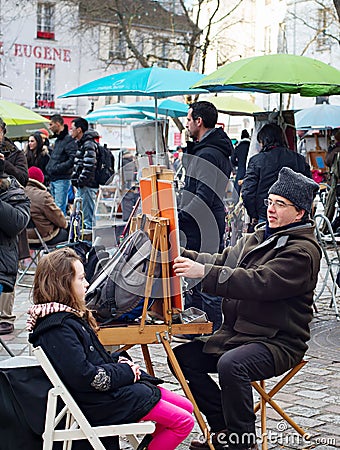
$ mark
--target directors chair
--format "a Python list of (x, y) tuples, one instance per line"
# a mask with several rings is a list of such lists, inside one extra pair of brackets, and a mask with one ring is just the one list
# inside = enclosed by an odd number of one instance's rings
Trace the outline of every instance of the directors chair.
[(265, 380), (251, 382), (254, 389), (257, 391), (260, 396), (260, 401), (255, 405), (254, 410), (255, 413), (261, 410), (261, 428), (262, 450), (268, 450), (267, 421), (267, 403), (269, 403), (276, 412), (303, 437), (307, 439), (308, 434), (274, 401), (272, 397), (282, 389), (304, 366), (308, 361), (302, 360), (301, 362), (287, 372), (273, 388), (268, 392), (266, 391)]
[[(60, 379), (41, 347), (37, 347), (32, 349), (34, 355), (52, 384), (53, 387), (49, 390), (47, 404), (45, 422), (45, 430), (43, 434), (43, 450), (52, 450), (54, 442), (63, 442), (63, 450), (71, 450), (72, 446), (72, 441), (86, 439), (95, 450), (106, 450), (100, 439), (101, 437), (124, 436), (128, 438), (130, 444), (136, 449), (139, 444), (136, 434), (150, 434), (155, 430), (155, 426), (153, 422), (141, 422), (117, 425), (93, 426), (92, 427), (65, 386)], [(65, 404), (63, 408), (58, 414), (57, 409), (58, 398)], [(66, 420), (63, 429), (56, 428), (65, 417)]]

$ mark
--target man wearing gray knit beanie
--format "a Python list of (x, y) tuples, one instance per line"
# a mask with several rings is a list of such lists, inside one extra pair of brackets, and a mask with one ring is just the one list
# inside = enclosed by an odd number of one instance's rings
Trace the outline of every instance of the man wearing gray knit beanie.
[[(222, 303), (223, 321), (222, 327), (204, 342), (198, 340), (175, 347), (174, 352), (200, 409), (206, 417), (211, 430), (213, 443), (216, 450), (244, 450), (257, 449), (251, 381), (267, 379), (281, 374), (297, 365), (302, 359), (307, 349), (307, 342), (310, 336), (309, 326), (313, 313), (313, 292), (316, 285), (320, 266), (321, 251), (317, 243), (314, 232), (314, 224), (309, 217), (318, 185), (313, 180), (284, 166), (280, 171), (278, 179), (269, 190), (268, 197), (264, 201), (267, 206), (267, 223), (258, 225), (253, 233), (244, 235), (234, 247), (228, 247), (220, 254), (211, 255), (184, 250), (183, 254), (175, 259), (174, 268), (176, 275), (201, 281), (202, 290), (209, 294), (223, 297)], [(209, 450), (209, 444), (203, 439), (191, 441), (190, 450)], [(210, 373), (218, 373), (219, 385), (211, 378)]]
[[(271, 187), (268, 192), (269, 195), (275, 195), (283, 197), (293, 203), (295, 207), (308, 213), (312, 212), (311, 211), (314, 198), (319, 189), (319, 185), (311, 179), (299, 173), (295, 172), (291, 169), (287, 167), (283, 167), (280, 172), (278, 179)], [(265, 203), (268, 208), (269, 199)], [(268, 210), (267, 212), (267, 219), (268, 217)]]

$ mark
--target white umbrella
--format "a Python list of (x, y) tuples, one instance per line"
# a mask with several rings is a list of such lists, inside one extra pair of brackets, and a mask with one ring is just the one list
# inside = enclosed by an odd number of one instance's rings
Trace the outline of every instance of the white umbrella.
[(310, 128), (319, 129), (336, 128), (340, 127), (340, 105), (320, 104), (309, 108), (303, 109), (295, 113), (295, 121), (296, 129), (312, 129)]

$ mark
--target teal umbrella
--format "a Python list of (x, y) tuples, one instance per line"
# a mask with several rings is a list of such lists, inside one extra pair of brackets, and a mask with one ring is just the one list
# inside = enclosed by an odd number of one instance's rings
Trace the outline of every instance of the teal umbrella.
[(93, 123), (98, 123), (103, 125), (113, 123), (115, 119), (153, 119), (156, 117), (150, 113), (137, 110), (131, 110), (126, 107), (117, 104), (113, 106), (109, 105), (105, 106), (88, 114), (85, 118), (88, 122)]
[(196, 94), (207, 92), (201, 88), (192, 90), (190, 86), (197, 82), (204, 76), (200, 73), (152, 66), (153, 67), (139, 69), (113, 74), (87, 83), (58, 97), (63, 98), (82, 96), (101, 96), (116, 95), (121, 96), (125, 95), (146, 96), (157, 98), (163, 98), (185, 94)]
[[(169, 99), (163, 99), (158, 102), (157, 108), (158, 114), (173, 118), (185, 117), (187, 115), (189, 107), (187, 104), (179, 102)], [(126, 104), (125, 107), (130, 110), (133, 109), (140, 110), (146, 112), (155, 113), (155, 106), (154, 101), (150, 100), (146, 100), (144, 101), (138, 102), (130, 104)]]
[(156, 141), (155, 144), (156, 150), (158, 153), (158, 134), (157, 130), (158, 114), (158, 99), (185, 94), (193, 95), (208, 92), (204, 89), (190, 89), (192, 85), (201, 79), (203, 75), (199, 73), (173, 69), (163, 68), (152, 66), (153, 67), (139, 69), (113, 74), (93, 81), (85, 84), (62, 95), (58, 98), (64, 98), (82, 96), (103, 96), (116, 95), (121, 96), (125, 95), (142, 96), (149, 96), (154, 98), (155, 112)]
[(88, 114), (85, 118), (89, 123), (93, 123), (103, 125), (115, 125), (117, 124), (121, 126), (120, 145), (122, 148), (122, 128), (123, 124), (131, 123), (131, 119), (135, 121), (138, 120), (153, 119), (156, 117), (150, 113), (140, 111), (136, 110), (130, 110), (126, 108), (126, 104), (122, 103), (118, 103), (105, 106)]
[(298, 94), (309, 97), (340, 94), (340, 71), (333, 67), (317, 60), (302, 56), (283, 54), (268, 55), (246, 58), (227, 64), (192, 85), (192, 88), (203, 88), (213, 92), (219, 92), (238, 89), (239, 90), (252, 90), (256, 92), (273, 93), (285, 93)]

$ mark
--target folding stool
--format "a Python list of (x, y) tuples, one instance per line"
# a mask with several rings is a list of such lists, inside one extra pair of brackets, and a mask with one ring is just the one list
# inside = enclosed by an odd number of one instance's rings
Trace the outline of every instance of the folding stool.
[(261, 428), (262, 446), (262, 450), (268, 450), (267, 426), (266, 405), (268, 402), (278, 414), (285, 420), (302, 436), (307, 436), (306, 432), (275, 402), (272, 398), (284, 386), (303, 368), (307, 361), (304, 360), (288, 371), (274, 387), (268, 392), (266, 391), (265, 384), (265, 380), (251, 382), (253, 388), (260, 394), (260, 401), (255, 405), (254, 410), (255, 413), (261, 410)]

